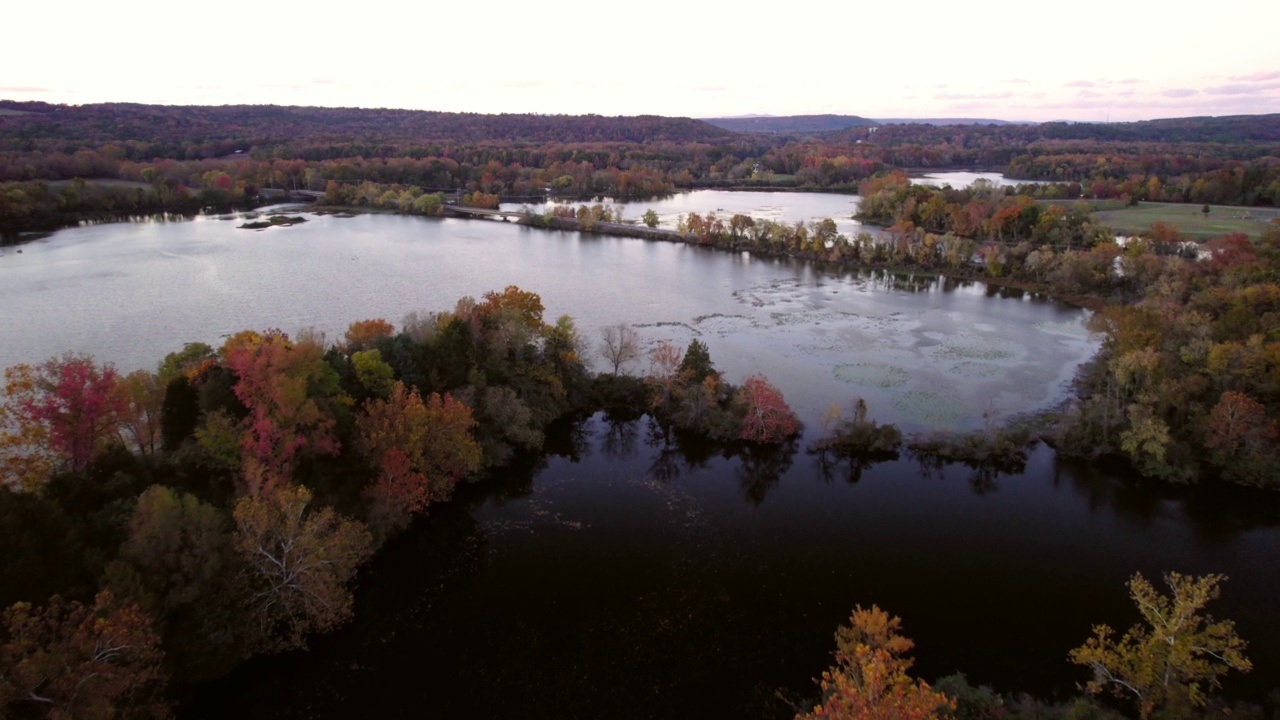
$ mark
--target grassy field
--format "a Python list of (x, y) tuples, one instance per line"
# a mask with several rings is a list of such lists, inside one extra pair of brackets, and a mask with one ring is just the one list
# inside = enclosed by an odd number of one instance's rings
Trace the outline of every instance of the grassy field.
[(1158, 220), (1177, 227), (1184, 236), (1203, 241), (1229, 232), (1241, 232), (1255, 238), (1260, 236), (1265, 226), (1271, 219), (1280, 216), (1280, 210), (1273, 208), (1247, 208), (1213, 205), (1208, 215), (1203, 214), (1201, 205), (1167, 203), (1142, 202), (1135, 206), (1112, 209), (1104, 207), (1093, 213), (1093, 217), (1123, 235), (1138, 234)]

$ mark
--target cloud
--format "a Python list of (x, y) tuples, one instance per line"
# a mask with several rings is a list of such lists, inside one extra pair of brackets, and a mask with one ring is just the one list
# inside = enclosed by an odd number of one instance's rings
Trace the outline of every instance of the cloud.
[(1075, 94), (1077, 98), (1089, 99), (1103, 97), (1105, 94), (1089, 90), (1083, 90)]
[(1272, 71), (1261, 71), (1250, 74), (1235, 76), (1229, 76), (1228, 80), (1239, 82), (1263, 82), (1273, 80), (1280, 80), (1280, 72)]
[(336, 84), (336, 80), (325, 78), (313, 78), (311, 81), (312, 84), (321, 85), (329, 85)]
[(1254, 94), (1263, 91), (1272, 90), (1280, 88), (1280, 81), (1275, 82), (1264, 82), (1253, 84), (1231, 84), (1207, 87), (1204, 91), (1208, 94), (1217, 95), (1231, 95)]
[(1121, 84), (1137, 84), (1143, 82), (1137, 78), (1128, 78), (1118, 81)]
[(0, 92), (34, 93), (44, 93), (51, 92), (50, 88), (34, 86), (0, 86)]
[(1176, 98), (1190, 97), (1199, 93), (1198, 90), (1190, 88), (1172, 88), (1163, 90), (1160, 94), (1165, 97)]
[(1003, 81), (1008, 84), (1031, 84), (1030, 80), (1023, 78), (1014, 78)]
[(719, 85), (711, 85), (709, 86), (699, 86), (692, 88), (694, 91), (701, 92), (724, 92), (728, 90), (727, 86)]
[(1014, 93), (1006, 91), (1005, 92), (989, 93), (938, 93), (934, 95), (934, 99), (943, 100), (999, 100), (1014, 97)]
[(1063, 87), (1078, 87), (1091, 88), (1096, 86), (1095, 81), (1085, 80), (1077, 80), (1065, 83)]

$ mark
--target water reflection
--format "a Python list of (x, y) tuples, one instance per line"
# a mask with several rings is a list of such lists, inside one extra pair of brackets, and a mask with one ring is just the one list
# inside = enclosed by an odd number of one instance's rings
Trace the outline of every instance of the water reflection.
[(856, 455), (840, 455), (824, 450), (812, 451), (815, 457), (818, 475), (827, 485), (839, 478), (851, 485), (858, 483), (862, 478), (865, 471), (881, 463), (894, 462), (900, 459), (900, 452), (869, 452)]
[(1063, 658), (1099, 621), (1127, 627), (1134, 619), (1123, 585), (1136, 569), (1153, 578), (1168, 570), (1229, 574), (1218, 611), (1236, 621), (1256, 668), (1230, 691), (1261, 700), (1280, 674), (1280, 621), (1272, 607), (1280, 586), (1280, 500), (1257, 493), (1172, 488), (1133, 480), (1109, 464), (1059, 459), (1047, 445), (1030, 450), (1022, 470), (879, 457), (794, 463), (797, 443), (773, 449), (709, 443), (665, 429), (649, 417), (623, 418), (600, 415), (561, 425), (547, 437), (558, 456), (529, 459), (481, 483), (462, 485), (455, 496), (386, 547), (361, 577), (354, 623), (313, 642), (311, 651), (251, 662), (183, 708), (181, 716), (260, 718), (396, 716), (406, 707), (428, 707), (439, 716), (617, 718), (707, 716), (788, 717), (767, 710), (760, 687), (802, 695), (813, 691), (812, 676), (830, 662), (831, 633), (855, 603), (881, 603), (911, 622), (919, 675), (931, 679), (962, 669), (975, 682), (1044, 695), (1072, 692), (1083, 676)]
[(742, 495), (747, 502), (754, 507), (760, 506), (766, 498), (792, 466), (798, 446), (798, 440), (794, 438), (780, 445), (768, 446), (748, 444), (737, 453), (739, 463), (735, 471)]

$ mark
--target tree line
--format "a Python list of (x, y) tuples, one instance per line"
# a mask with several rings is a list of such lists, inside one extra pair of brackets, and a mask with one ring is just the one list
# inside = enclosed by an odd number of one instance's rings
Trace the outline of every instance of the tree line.
[[(1061, 124), (978, 126), (886, 125), (805, 136), (735, 133), (687, 118), (508, 115), (485, 115), (415, 111), (227, 106), (208, 108), (115, 104), (68, 106), (0, 101), (0, 106), (17, 112), (0, 116), (0, 228), (39, 229), (28, 224), (52, 212), (33, 187), (8, 184), (103, 179), (142, 183), (148, 204), (172, 212), (184, 208), (243, 206), (268, 188), (325, 192), (328, 183), (416, 186), (427, 192), (481, 192), (506, 196), (537, 195), (651, 197), (697, 187), (818, 189), (854, 192), (861, 181), (893, 168), (993, 167), (1027, 180), (1078, 182), (1085, 196), (1276, 206), (1280, 185), (1275, 157), (1280, 156), (1280, 115), (1170, 121), (1159, 124)], [(88, 211), (112, 217), (113, 208), (71, 201), (57, 208), (67, 222)]]

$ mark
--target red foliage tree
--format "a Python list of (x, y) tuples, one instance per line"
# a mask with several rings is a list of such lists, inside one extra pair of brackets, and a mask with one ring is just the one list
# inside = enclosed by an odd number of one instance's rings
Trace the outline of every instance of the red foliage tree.
[(314, 342), (292, 342), (280, 331), (270, 331), (264, 334), (241, 333), (231, 338), (223, 348), (224, 362), (239, 377), (233, 391), (248, 410), (242, 442), (244, 468), (250, 492), (256, 492), (264, 486), (289, 478), (299, 457), (305, 453), (332, 454), (338, 450), (338, 442), (332, 431), (335, 422), (327, 408), (328, 402), (340, 402), (337, 374), (323, 359), (323, 349)]
[[(17, 447), (16, 440), (40, 440), (54, 456), (73, 471), (84, 471), (102, 444), (115, 437), (119, 417), (125, 408), (125, 399), (116, 391), (117, 373), (110, 364), (98, 367), (88, 355), (68, 354), (50, 359), (36, 367), (22, 365), (6, 370), (6, 397), (2, 412), (6, 427), (2, 446)], [(41, 450), (32, 447), (31, 451), (40, 456)]]
[(761, 443), (777, 443), (796, 434), (799, 429), (798, 420), (785, 401), (781, 392), (762, 375), (754, 375), (747, 378), (739, 392), (739, 399), (745, 410), (742, 424), (741, 439)]

